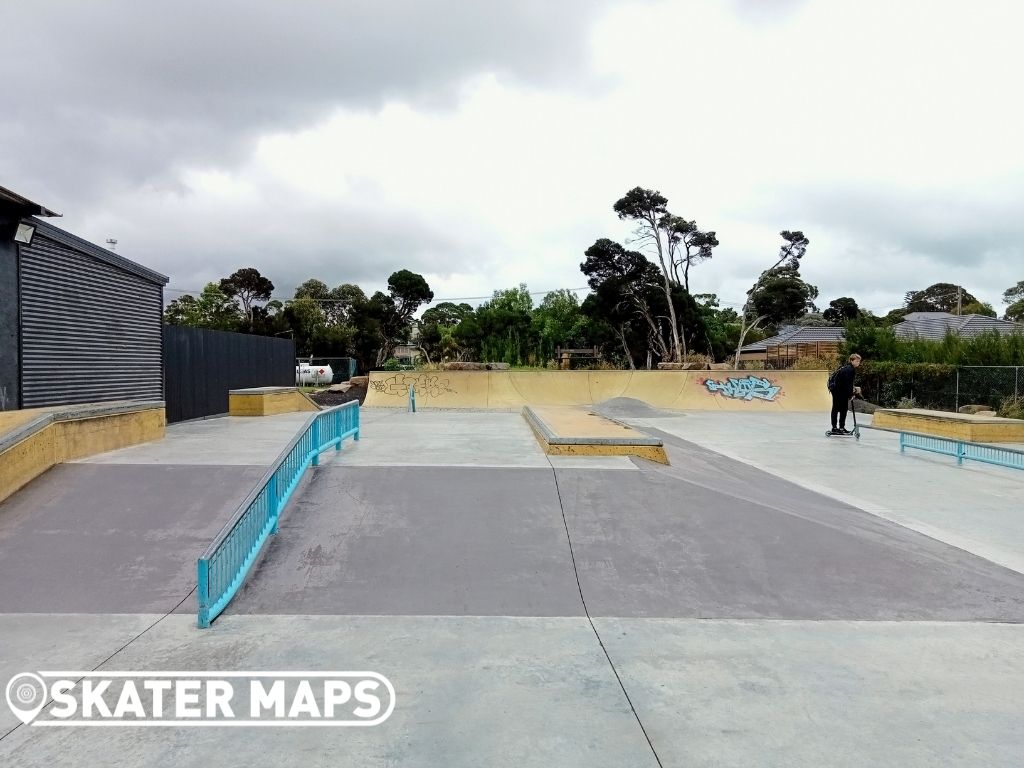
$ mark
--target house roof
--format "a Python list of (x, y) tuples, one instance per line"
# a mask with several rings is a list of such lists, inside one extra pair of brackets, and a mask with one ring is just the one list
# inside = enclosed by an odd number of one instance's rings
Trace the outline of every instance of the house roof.
[(821, 342), (835, 342), (842, 341), (844, 332), (843, 327), (790, 327), (777, 335), (743, 346), (740, 351), (741, 353), (764, 352), (770, 347)]
[(956, 315), (945, 312), (914, 312), (906, 315), (904, 321), (894, 326), (893, 329), (897, 336), (903, 338), (917, 338), (935, 340), (942, 340), (949, 331), (961, 337), (970, 338), (995, 330), (1004, 335), (1024, 332), (1024, 324), (998, 319), (976, 314)]

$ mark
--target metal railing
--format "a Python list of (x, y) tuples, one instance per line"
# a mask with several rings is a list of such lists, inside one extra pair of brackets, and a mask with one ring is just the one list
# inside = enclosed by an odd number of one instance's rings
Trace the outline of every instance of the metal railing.
[(307, 468), (318, 465), (320, 453), (332, 448), (340, 450), (344, 439), (350, 437), (359, 440), (360, 428), (359, 402), (353, 401), (318, 413), (307, 421), (304, 427), (288, 444), (253, 490), (240, 505), (197, 562), (198, 626), (205, 629), (221, 613), (240, 588), (247, 573), (270, 535), (276, 533), (280, 516)]
[(909, 448), (955, 457), (960, 465), (966, 460), (975, 461), (1016, 469), (1024, 469), (1024, 451), (985, 444), (961, 441), (915, 433), (900, 432), (900, 450), (902, 454)]

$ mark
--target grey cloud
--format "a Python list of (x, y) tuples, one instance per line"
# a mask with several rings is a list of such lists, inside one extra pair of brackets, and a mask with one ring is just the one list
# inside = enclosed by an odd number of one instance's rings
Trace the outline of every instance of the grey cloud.
[[(464, 271), (481, 266), (480, 250), (413, 214), (403, 212), (398, 230), (392, 213), (319, 204), (295, 204), (285, 200), (254, 221), (251, 210), (212, 209), (191, 214), (187, 221), (165, 221), (144, 202), (121, 219), (103, 223), (119, 238), (118, 252), (171, 277), (170, 288), (196, 292), (207, 282), (224, 277), (239, 268), (254, 266), (275, 283), (275, 298), (289, 298), (296, 285), (313, 276), (333, 286), (344, 282), (357, 283), (369, 291), (383, 282), (391, 272), (404, 268), (423, 273), (444, 271), (438, 266)], [(95, 222), (70, 220), (71, 229), (102, 243), (106, 235)], [(177, 290), (168, 290), (168, 300), (182, 294)]]
[(93, 195), (143, 184), (173, 188), (176, 169), (185, 164), (230, 167), (240, 160), (260, 133), (304, 127), (339, 106), (374, 108), (392, 96), (435, 107), (450, 103), (460, 80), (479, 72), (494, 72), (530, 83), (566, 82), (582, 77), (587, 29), (611, 0), (484, 2), (457, 0), (305, 0), (301, 3), (253, 3), (246, 0), (183, 0), (161, 4), (111, 0), (47, 2), (7, 0), (0, 7), (0, 27), (8, 31), (0, 58), (6, 91), (0, 123), (0, 163), (9, 184), (68, 208)]
[[(810, 220), (846, 232), (858, 240), (899, 248), (908, 252), (924, 255), (939, 263), (954, 267), (977, 264), (1007, 252), (1007, 245), (1024, 243), (1024, 221), (1015, 209), (1023, 188), (1016, 195), (1008, 193), (1000, 202), (985, 200), (966, 188), (961, 192), (925, 192), (903, 193), (893, 189), (833, 188), (808, 189), (801, 192), (802, 204)], [(1023, 262), (1019, 245), (1015, 245), (1019, 261)]]

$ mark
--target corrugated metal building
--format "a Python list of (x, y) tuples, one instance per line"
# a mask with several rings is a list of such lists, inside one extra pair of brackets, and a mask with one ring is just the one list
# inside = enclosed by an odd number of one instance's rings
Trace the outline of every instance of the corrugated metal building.
[(10, 191), (0, 188), (0, 410), (128, 399), (163, 400), (162, 343), (163, 288), (168, 278), (49, 224), (37, 217), (59, 215)]

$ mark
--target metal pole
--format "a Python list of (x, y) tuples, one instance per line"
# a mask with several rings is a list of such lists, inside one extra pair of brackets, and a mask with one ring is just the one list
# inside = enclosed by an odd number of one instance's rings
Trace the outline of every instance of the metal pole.
[(414, 413), (416, 412), (416, 408), (415, 389), (414, 385), (410, 385), (409, 392), (409, 411)]
[(960, 369), (959, 365), (956, 370), (956, 383), (955, 406), (955, 412), (959, 412), (959, 401)]

